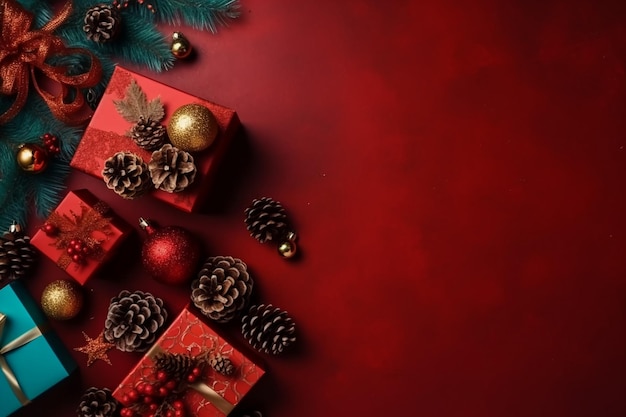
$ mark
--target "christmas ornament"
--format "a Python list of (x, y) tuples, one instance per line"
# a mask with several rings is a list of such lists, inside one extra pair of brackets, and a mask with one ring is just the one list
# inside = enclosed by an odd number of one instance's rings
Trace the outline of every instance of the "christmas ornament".
[(131, 152), (118, 152), (105, 161), (102, 173), (103, 179), (107, 187), (125, 199), (133, 199), (139, 197), (152, 188), (152, 183), (148, 166), (141, 157)]
[(195, 165), (193, 156), (187, 152), (179, 149), (168, 144), (162, 146), (159, 150), (153, 152), (148, 166), (153, 186), (160, 190), (171, 193), (183, 191), (194, 181), (197, 170)]
[(30, 237), (24, 234), (20, 226), (14, 222), (9, 229), (0, 239), (0, 283), (6, 280), (12, 280), (22, 278), (28, 274), (35, 263), (35, 258), (36, 252), (30, 243)]
[(112, 366), (112, 364), (106, 352), (116, 346), (112, 343), (108, 342), (104, 339), (104, 332), (101, 332), (96, 339), (92, 339), (84, 332), (82, 332), (85, 339), (87, 343), (87, 345), (78, 348), (74, 348), (74, 350), (88, 355), (87, 367), (91, 366), (91, 364), (97, 360), (102, 360)]
[(295, 324), (285, 311), (271, 305), (266, 305), (263, 304), (250, 307), (249, 311), (242, 319), (242, 333), (245, 339), (256, 349), (264, 353), (279, 354), (296, 341), (295, 332)]
[(200, 256), (200, 245), (197, 239), (189, 232), (181, 227), (171, 226), (160, 228), (154, 226), (141, 217), (138, 222), (148, 235), (142, 246), (142, 262), (145, 269), (159, 282), (176, 285), (188, 282), (196, 270)]
[(175, 110), (171, 117), (167, 127), (167, 132), (170, 140), (173, 145), (178, 148), (190, 152), (201, 151), (209, 147), (214, 141), (218, 132), (218, 126), (216, 118), (207, 107), (199, 104), (186, 104)]
[(127, 135), (134, 140), (137, 145), (148, 150), (154, 150), (159, 148), (167, 142), (166, 129), (161, 123), (165, 115), (164, 108), (159, 97), (152, 100), (148, 101), (147, 97), (135, 80), (133, 79), (127, 88), (125, 98), (113, 102), (119, 114), (127, 121), (135, 124)]
[(192, 48), (191, 44), (187, 38), (180, 32), (174, 32), (172, 35), (172, 41), (170, 47), (172, 53), (176, 58), (180, 59), (184, 59), (190, 56), (192, 52)]
[(116, 412), (120, 406), (116, 399), (112, 395), (111, 391), (107, 388), (99, 389), (95, 387), (89, 387), (81, 397), (79, 405), (77, 409), (77, 413), (79, 417), (112, 417), (116, 416)]
[(85, 15), (83, 29), (89, 39), (98, 43), (105, 43), (110, 41), (116, 37), (121, 27), (121, 14), (119, 13), (118, 8), (108, 4), (98, 4), (88, 9)]
[(147, 292), (138, 291), (132, 292), (123, 289), (118, 296), (111, 299), (105, 323), (104, 334), (105, 340), (115, 345), (118, 350), (129, 352), (145, 352), (154, 342), (158, 334), (162, 329), (168, 316), (167, 310), (163, 306), (163, 300)]
[(58, 155), (60, 152), (60, 145), (58, 137), (50, 133), (46, 133), (40, 137), (44, 145), (44, 149), (48, 152), (49, 155)]
[(58, 280), (50, 283), (44, 289), (41, 298), (41, 307), (45, 314), (52, 319), (59, 320), (68, 320), (75, 317), (81, 311), (83, 304), (83, 294), (79, 285), (73, 281), (67, 280)]
[(16, 158), (18, 166), (24, 171), (36, 174), (43, 172), (47, 168), (49, 161), (49, 154), (42, 146), (32, 143), (22, 144), (18, 147)]
[(253, 281), (248, 272), (246, 264), (239, 259), (231, 257), (218, 256), (208, 258), (197, 275), (197, 279), (192, 282), (192, 289), (191, 298), (194, 304), (206, 316), (220, 323), (228, 322), (238, 314), (247, 304), (253, 289)]
[(252, 205), (245, 209), (245, 221), (247, 229), (252, 237), (262, 243), (269, 241), (278, 242), (278, 252), (284, 258), (291, 258), (295, 256), (297, 249), (296, 242), (297, 236), (289, 224), (286, 212), (281, 203), (268, 197), (261, 197), (263, 198), (253, 200)]

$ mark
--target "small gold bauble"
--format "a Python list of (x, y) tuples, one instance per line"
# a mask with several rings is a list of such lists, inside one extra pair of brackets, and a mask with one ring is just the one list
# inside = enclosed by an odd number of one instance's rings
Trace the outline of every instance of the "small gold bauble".
[(288, 240), (287, 241), (281, 242), (278, 247), (278, 251), (280, 255), (284, 258), (292, 258), (296, 253), (297, 248), (294, 240)]
[(216, 118), (208, 108), (199, 104), (188, 104), (182, 106), (175, 110), (167, 126), (167, 132), (172, 145), (180, 149), (190, 152), (201, 151), (209, 147), (214, 141), (218, 132), (218, 126)]
[(68, 320), (76, 316), (81, 310), (83, 303), (83, 294), (80, 287), (75, 282), (67, 280), (58, 280), (49, 284), (44, 288), (41, 299), (41, 306), (45, 314), (49, 317), (56, 320)]
[(49, 158), (48, 152), (42, 147), (36, 144), (28, 143), (30, 144), (23, 144), (19, 146), (16, 157), (17, 162), (20, 168), (26, 172), (37, 173), (43, 172), (46, 168), (48, 164)]
[(172, 53), (175, 57), (179, 59), (183, 59), (189, 57), (192, 51), (192, 46), (188, 39), (180, 32), (174, 32), (172, 35), (172, 42), (170, 48)]

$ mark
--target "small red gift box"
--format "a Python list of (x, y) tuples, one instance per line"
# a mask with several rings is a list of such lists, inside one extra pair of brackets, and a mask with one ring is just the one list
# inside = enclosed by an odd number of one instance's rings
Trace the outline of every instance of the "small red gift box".
[(31, 244), (62, 268), (79, 283), (84, 284), (112, 255), (116, 248), (133, 229), (129, 224), (119, 217), (103, 202), (99, 200), (86, 189), (69, 192), (59, 205), (47, 220), (45, 226), (47, 230), (39, 229), (31, 239)]
[[(112, 395), (125, 406), (133, 410), (133, 415), (146, 416), (155, 412), (150, 410), (151, 403), (153, 408), (174, 409), (176, 401), (182, 401), (187, 415), (201, 417), (223, 417), (233, 409), (263, 375), (265, 371), (228, 343), (192, 312), (185, 308), (166, 331), (116, 389)], [(183, 380), (183, 390), (177, 392), (180, 396), (174, 395), (175, 399), (171, 399), (171, 393), (159, 394), (160, 390), (169, 383), (157, 378), (156, 359), (165, 353), (170, 354), (187, 355), (198, 360), (203, 366), (196, 382), (187, 382)], [(219, 357), (229, 359), (235, 371), (229, 376), (219, 373), (208, 365), (210, 358)], [(147, 385), (151, 386), (152, 395), (145, 394)]]
[(152, 152), (139, 147), (126, 134), (133, 126), (118, 113), (114, 102), (123, 99), (132, 80), (136, 82), (149, 99), (160, 98), (165, 110), (165, 117), (162, 123), (166, 127), (173, 112), (182, 105), (191, 104), (200, 104), (209, 109), (216, 118), (219, 129), (218, 135), (207, 150), (192, 153), (197, 170), (194, 182), (182, 192), (170, 193), (158, 190), (152, 191), (152, 196), (187, 212), (196, 211), (206, 199), (210, 184), (214, 179), (219, 162), (222, 158), (240, 124), (238, 117), (235, 111), (199, 98), (117, 66), (114, 71), (113, 75), (73, 157), (70, 166), (101, 179), (105, 161), (119, 151), (125, 151), (138, 154), (147, 164), (150, 160)]

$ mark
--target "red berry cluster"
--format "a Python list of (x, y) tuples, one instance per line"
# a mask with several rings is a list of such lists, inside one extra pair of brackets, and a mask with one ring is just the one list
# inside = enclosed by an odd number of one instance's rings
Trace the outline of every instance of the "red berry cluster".
[(41, 138), (43, 140), (44, 146), (47, 152), (51, 155), (55, 155), (59, 153), (60, 152), (60, 148), (59, 141), (57, 137), (49, 133), (45, 133)]
[(156, 376), (156, 381), (152, 382), (139, 382), (133, 389), (123, 396), (121, 402), (123, 407), (120, 411), (120, 417), (138, 417), (144, 415), (147, 417), (187, 417), (188, 415), (185, 409), (184, 402), (178, 397), (185, 392), (186, 387), (186, 383), (191, 383), (197, 381), (201, 374), (201, 368), (195, 367), (189, 371), (184, 381), (180, 381), (172, 378), (164, 371), (157, 371)]
[(66, 249), (67, 254), (71, 257), (72, 261), (78, 264), (84, 264), (91, 251), (88, 245), (85, 244), (82, 240), (78, 239), (72, 239)]

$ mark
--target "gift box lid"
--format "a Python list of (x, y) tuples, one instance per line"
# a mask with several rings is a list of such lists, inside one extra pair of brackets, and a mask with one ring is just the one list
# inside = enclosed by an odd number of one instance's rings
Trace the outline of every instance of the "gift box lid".
[[(12, 341), (34, 328), (39, 328), (42, 334), (26, 344), (2, 354), (6, 362), (16, 378), (24, 394), (28, 399), (32, 400), (68, 376), (78, 366), (56, 334), (48, 328), (46, 317), (21, 282), (15, 281), (0, 289), (0, 311), (5, 317), (0, 336), (0, 353)], [(0, 372), (0, 416), (7, 416), (22, 406), (4, 373)]]

